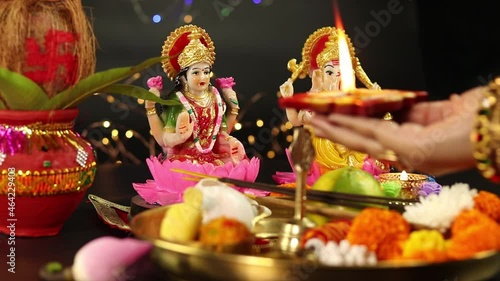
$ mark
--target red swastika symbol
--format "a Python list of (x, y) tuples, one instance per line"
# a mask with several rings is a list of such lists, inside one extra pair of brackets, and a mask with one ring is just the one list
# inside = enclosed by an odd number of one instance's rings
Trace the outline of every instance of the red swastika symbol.
[[(78, 65), (77, 57), (73, 53), (75, 47), (76, 35), (70, 32), (55, 30), (49, 30), (45, 35), (45, 40), (43, 48), (36, 42), (35, 38), (26, 38), (26, 65), (31, 69), (23, 74), (37, 83), (47, 83), (55, 80), (57, 76), (63, 76), (64, 82), (70, 85), (74, 84), (76, 77), (76, 72)], [(61, 65), (65, 70), (59, 71)]]

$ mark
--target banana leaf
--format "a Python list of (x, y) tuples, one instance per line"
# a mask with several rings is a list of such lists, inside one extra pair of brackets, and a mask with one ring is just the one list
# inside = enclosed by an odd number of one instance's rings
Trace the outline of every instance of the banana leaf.
[(44, 110), (59, 109), (65, 109), (76, 106), (78, 104), (95, 93), (102, 92), (103, 89), (145, 69), (168, 58), (169, 57), (156, 57), (144, 61), (136, 66), (116, 68), (98, 72), (81, 80), (71, 87), (59, 93), (49, 100), (43, 103), (40, 109)]
[(39, 110), (41, 105), (47, 102), (49, 98), (41, 87), (30, 79), (16, 72), (13, 72), (5, 68), (0, 68), (0, 109), (21, 110)]

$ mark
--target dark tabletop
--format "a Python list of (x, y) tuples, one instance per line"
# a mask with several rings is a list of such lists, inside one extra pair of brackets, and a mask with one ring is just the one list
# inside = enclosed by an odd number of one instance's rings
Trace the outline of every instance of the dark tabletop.
[[(0, 280), (4, 281), (11, 280), (19, 280), (24, 281), (39, 280), (38, 271), (43, 265), (51, 261), (58, 261), (64, 266), (71, 266), (74, 256), (79, 249), (88, 242), (102, 236), (126, 237), (131, 235), (130, 233), (110, 227), (99, 218), (93, 206), (89, 201), (86, 196), (64, 226), (58, 235), (50, 237), (28, 238), (16, 237), (16, 274), (8, 273), (5, 261), (5, 254), (7, 250), (5, 236), (0, 236), (0, 242), (2, 261), (0, 268)], [(142, 182), (152, 178), (146, 164), (138, 165), (128, 165), (102, 164), (98, 166), (94, 184), (89, 188), (88, 193), (93, 194), (110, 201), (123, 205), (129, 206), (131, 198), (136, 195), (132, 186), (132, 182)], [(438, 182), (445, 185), (457, 182), (465, 182), (474, 187), (493, 191), (498, 194), (500, 187), (483, 180), (476, 171), (473, 170), (445, 177), (437, 178)], [(262, 161), (259, 176), (257, 180), (261, 182), (272, 182), (272, 175), (277, 171), (291, 171), (286, 160)]]

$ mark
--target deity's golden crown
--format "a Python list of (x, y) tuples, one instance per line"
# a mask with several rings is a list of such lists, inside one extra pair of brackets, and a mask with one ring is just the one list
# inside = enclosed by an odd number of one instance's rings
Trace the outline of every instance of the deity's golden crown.
[[(289, 60), (287, 67), (292, 73), (291, 79), (294, 80), (297, 78), (304, 78), (309, 75), (313, 70), (321, 68), (328, 62), (339, 59), (338, 38), (338, 30), (334, 27), (324, 27), (317, 30), (307, 38), (307, 39), (302, 50), (302, 60), (298, 65), (296, 59)], [(352, 63), (352, 66), (358, 79), (368, 88), (372, 88), (373, 84), (368, 77), (361, 66), (355, 52), (355, 50), (350, 39), (346, 33), (346, 38)]]
[(178, 62), (181, 68), (182, 69), (196, 63), (202, 62), (206, 62), (212, 65), (213, 63), (213, 59), (211, 56), (210, 52), (206, 46), (202, 44), (200, 40), (201, 34), (195, 30), (188, 37), (190, 40), (189, 44), (187, 45), (181, 53), (178, 58)]
[(170, 58), (163, 61), (162, 64), (164, 70), (170, 79), (174, 79), (180, 70), (199, 62), (206, 62), (213, 66), (215, 59), (215, 48), (211, 39), (204, 29), (194, 25), (186, 25), (178, 28), (169, 35), (163, 46), (162, 52), (162, 56), (167, 56)]
[(325, 48), (317, 55), (316, 59), (317, 67), (322, 68), (329, 62), (340, 59), (339, 58), (339, 49), (337, 41), (338, 41), (338, 36), (334, 29), (331, 34), (328, 36), (328, 40), (325, 44)]

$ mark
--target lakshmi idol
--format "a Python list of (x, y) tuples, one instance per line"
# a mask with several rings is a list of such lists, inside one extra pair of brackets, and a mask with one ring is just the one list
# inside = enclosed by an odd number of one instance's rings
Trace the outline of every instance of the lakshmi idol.
[[(317, 30), (312, 34), (307, 39), (302, 50), (302, 61), (299, 65), (294, 58), (288, 62), (288, 69), (292, 72), (292, 76), (284, 83), (280, 87), (280, 92), (283, 97), (289, 97), (294, 94), (293, 83), (296, 78), (304, 78), (307, 76), (311, 77), (312, 82), (312, 86), (308, 93), (314, 93), (327, 91), (340, 90), (341, 79), (340, 74), (339, 59), (338, 36), (337, 31), (335, 27), (324, 27)], [(319, 167), (321, 173), (331, 170), (341, 168), (347, 166), (362, 167), (366, 158), (365, 154), (350, 150), (344, 146), (321, 138), (314, 138), (313, 143), (316, 153), (315, 162)], [(380, 89), (377, 83), (372, 83), (361, 66), (348, 36), (347, 38), (355, 75), (363, 83), (365, 87), (372, 89)], [(286, 115), (293, 126), (301, 126), (307, 120), (312, 117), (312, 112), (305, 110), (298, 111), (291, 108), (286, 108)]]
[[(184, 179), (187, 176), (171, 171), (177, 169), (187, 170), (213, 176), (226, 177), (250, 181), (256, 180), (260, 162), (258, 158), (249, 159), (240, 141), (229, 135), (238, 115), (239, 105), (236, 93), (232, 88), (235, 84), (233, 77), (216, 79), (216, 84), (221, 93), (210, 82), (215, 57), (214, 44), (205, 30), (195, 25), (185, 25), (176, 29), (167, 37), (162, 50), (162, 56), (169, 57), (161, 63), (166, 74), (174, 83), (174, 90), (162, 94), (163, 84), (161, 75), (148, 80), (149, 91), (167, 100), (177, 101), (177, 105), (169, 106), (160, 106), (151, 101), (146, 101), (145, 105), (148, 122), (153, 136), (162, 149), (162, 155), (152, 156), (146, 161), (155, 180), (142, 184), (133, 184), (136, 191), (149, 203), (155, 202), (162, 205), (179, 201), (184, 189), (195, 184)], [(249, 189), (240, 188), (243, 193)]]
[[(215, 58), (214, 45), (207, 33), (202, 29), (193, 25), (188, 25), (177, 29), (167, 39), (163, 47), (162, 55), (171, 57), (161, 63), (166, 74), (175, 83), (174, 90), (167, 94), (165, 98), (179, 101), (181, 105), (175, 106), (159, 107), (158, 112), (154, 102), (146, 101), (145, 105), (149, 124), (153, 135), (158, 144), (162, 147), (166, 159), (184, 161), (188, 160), (198, 164), (210, 163), (221, 165), (230, 161), (237, 163), (246, 157), (244, 149), (240, 142), (228, 134), (231, 130), (237, 117), (239, 108), (236, 94), (232, 87), (235, 83), (232, 78), (222, 78), (215, 80), (221, 89), (222, 95), (210, 83), (212, 68)], [(150, 91), (159, 96), (162, 88), (161, 76), (152, 78), (148, 80)]]

